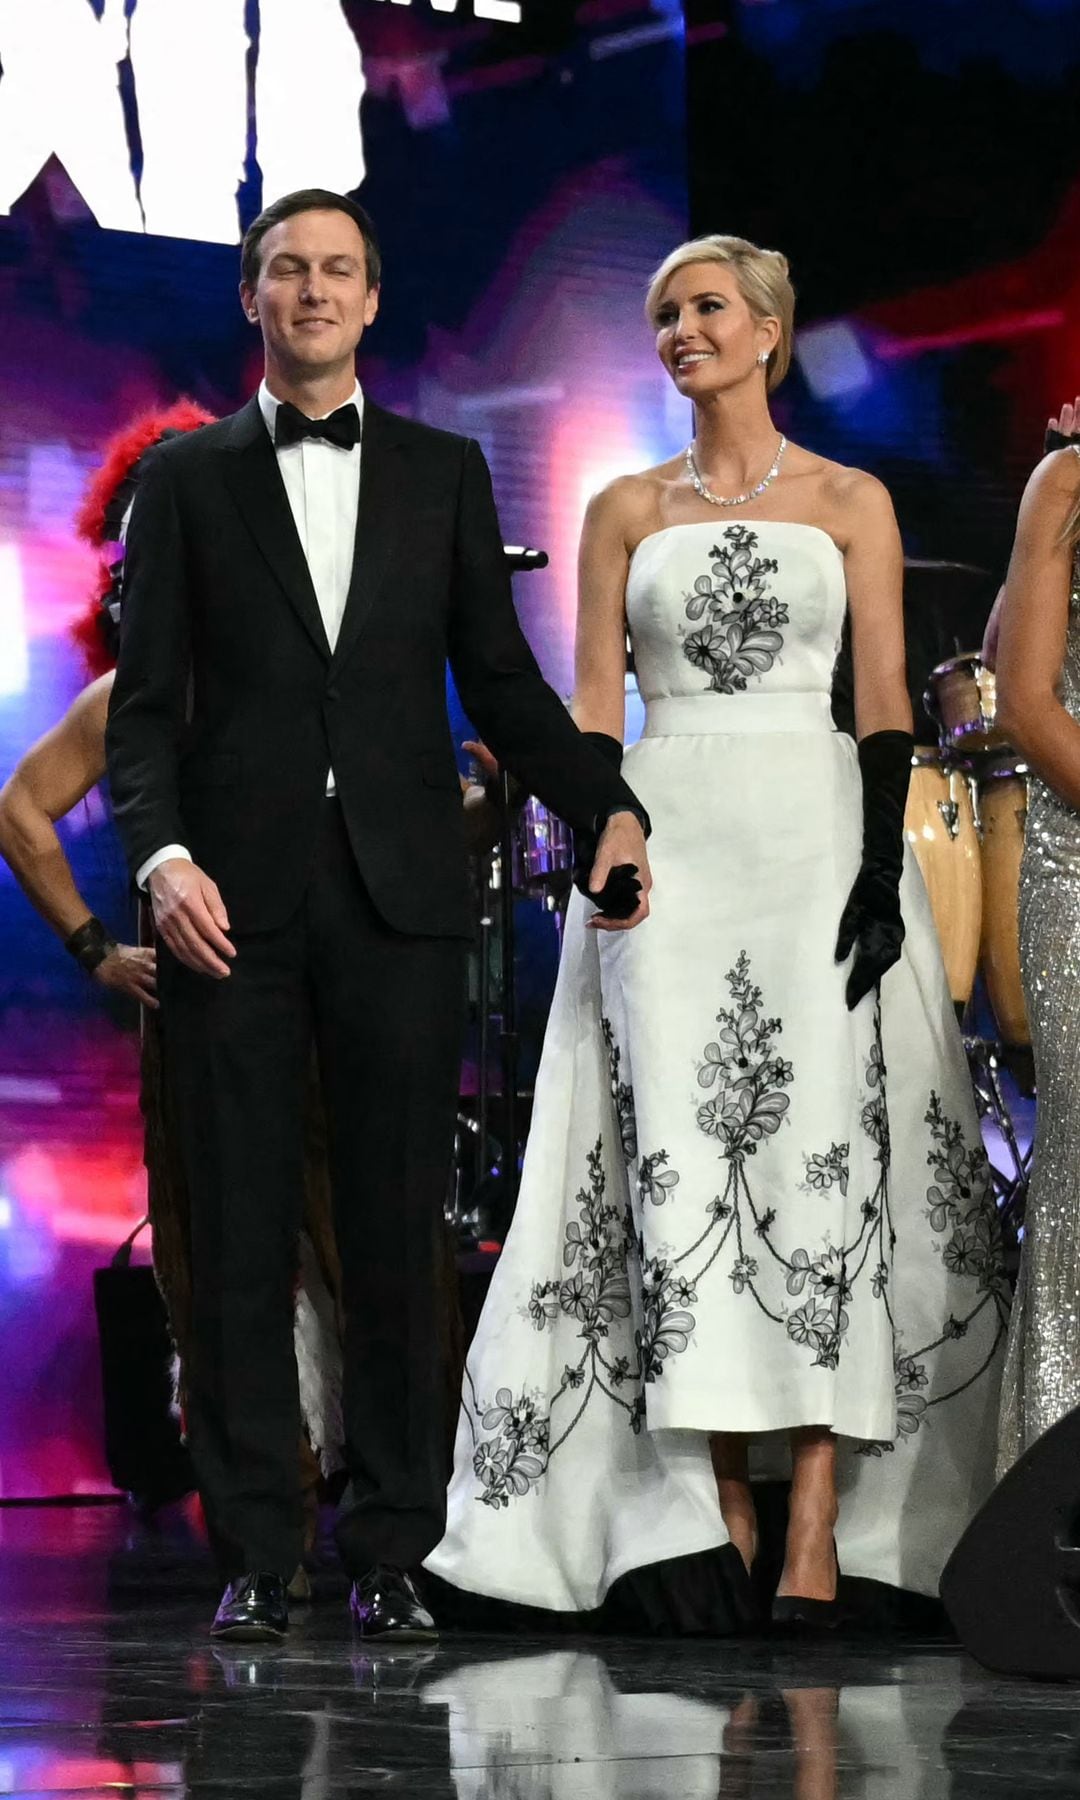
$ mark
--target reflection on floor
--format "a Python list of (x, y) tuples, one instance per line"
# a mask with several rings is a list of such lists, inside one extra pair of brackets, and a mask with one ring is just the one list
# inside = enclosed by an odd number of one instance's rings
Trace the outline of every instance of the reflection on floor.
[(199, 1548), (179, 1523), (155, 1531), (119, 1509), (0, 1510), (0, 1795), (175, 1800), (191, 1795), (329, 1800), (331, 1796), (408, 1795), (410, 1800), (686, 1800), (755, 1796), (755, 1800), (934, 1800), (1076, 1794), (1080, 1777), (1080, 1718), (1072, 1689), (993, 1681), (948, 1644), (884, 1644), (856, 1640), (828, 1645), (445, 1637), (439, 1646), (378, 1651), (355, 1640), (346, 1618), (344, 1584), (333, 1570), (319, 1578), (314, 1604), (300, 1610), (286, 1646), (264, 1651), (213, 1649), (205, 1636), (216, 1584)]

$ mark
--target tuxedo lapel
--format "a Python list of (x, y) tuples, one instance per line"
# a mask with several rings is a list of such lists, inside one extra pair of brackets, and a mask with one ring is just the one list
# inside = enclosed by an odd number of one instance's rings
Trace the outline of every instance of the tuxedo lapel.
[(224, 457), (225, 479), (250, 532), (320, 654), (329, 661), (330, 647), (304, 553), (294, 522), (272, 442), (255, 397), (234, 417)]
[(407, 457), (397, 431), (395, 417), (365, 398), (361, 451), (360, 486), (356, 538), (350, 585), (333, 660), (335, 669), (341, 666), (355, 646), (386, 577), (403, 518)]

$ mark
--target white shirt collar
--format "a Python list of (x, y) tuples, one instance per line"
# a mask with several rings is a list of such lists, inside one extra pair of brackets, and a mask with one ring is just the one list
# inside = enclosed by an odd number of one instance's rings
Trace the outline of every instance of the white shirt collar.
[[(261, 382), (258, 392), (258, 405), (272, 441), (275, 435), (277, 411), (281, 403), (270, 391), (265, 379)], [(356, 406), (362, 427), (364, 408), (364, 398), (362, 389), (357, 379), (351, 399)], [(331, 415), (325, 414), (318, 416), (327, 417)], [(342, 404), (351, 403), (347, 401)]]

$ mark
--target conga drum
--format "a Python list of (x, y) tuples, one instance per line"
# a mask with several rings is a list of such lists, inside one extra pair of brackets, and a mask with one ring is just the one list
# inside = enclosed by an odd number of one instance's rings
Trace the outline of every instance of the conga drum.
[(978, 794), (984, 903), (983, 908), (981, 955), (985, 983), (1003, 1043), (1010, 1046), (1030, 1046), (1031, 1039), (1020, 973), (1018, 906), (1020, 868), (1027, 811), (1027, 770), (1012, 751), (987, 761), (979, 770)]
[(996, 724), (996, 685), (994, 672), (985, 665), (977, 651), (961, 654), (938, 665), (932, 671), (924, 701), (927, 710), (938, 724), (942, 753), (950, 760), (962, 759), (972, 754), (1008, 747)]
[(952, 1000), (964, 1006), (971, 997), (979, 957), (983, 899), (982, 867), (970, 785), (964, 772), (945, 763), (935, 749), (921, 746), (915, 750), (905, 818), (905, 831), (923, 875), (939, 937)]

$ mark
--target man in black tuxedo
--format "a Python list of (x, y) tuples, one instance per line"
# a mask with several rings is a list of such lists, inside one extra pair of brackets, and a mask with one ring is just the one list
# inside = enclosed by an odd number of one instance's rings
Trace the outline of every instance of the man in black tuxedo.
[(541, 676), (516, 620), (486, 464), (476, 443), (390, 415), (364, 397), (355, 379), (355, 348), (379, 307), (379, 252), (369, 218), (348, 199), (311, 189), (268, 207), (245, 237), (241, 300), (265, 340), (265, 382), (241, 412), (155, 451), (141, 482), (127, 536), (121, 648), (107, 734), (109, 773), (117, 823), (137, 882), (149, 888), (159, 935), (163, 1030), (191, 1192), (194, 1348), (189, 1369), (189, 1436), (214, 1546), (229, 1583), (213, 1627), (217, 1636), (280, 1637), (287, 1623), (285, 1584), (300, 1563), (303, 1527), (297, 1465), (300, 1424), (290, 1297), (302, 1200), (302, 1091), (313, 1037), (323, 1084), (346, 1314), (344, 1407), (351, 1498), (337, 1529), (358, 1625), (368, 1635), (432, 1629), (409, 1576), (443, 1532), (446, 1440), (436, 1327), (438, 1243), (456, 1110), (466, 946), (472, 931), (460, 794), (444, 696), (447, 658), (468, 715), (514, 775), (597, 844), (590, 886), (598, 894), (617, 865), (637, 864), (644, 887), (631, 918), (602, 928), (632, 927), (648, 912), (647, 819), (618, 772), (578, 730)]

